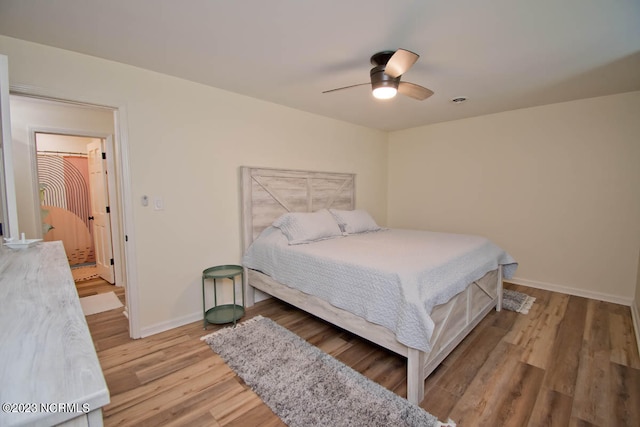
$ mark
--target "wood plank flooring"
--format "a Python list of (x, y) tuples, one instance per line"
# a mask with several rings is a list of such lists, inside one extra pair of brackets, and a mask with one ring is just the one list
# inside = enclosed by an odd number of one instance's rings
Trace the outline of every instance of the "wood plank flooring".
[[(538, 298), (528, 315), (505, 311), (491, 312), (426, 381), (426, 394), (421, 406), (442, 420), (449, 418), (464, 426), (640, 426), (640, 364), (629, 307), (551, 292), (506, 284), (507, 288), (523, 291)], [(200, 321), (140, 340), (129, 340), (126, 320), (119, 309), (86, 317), (89, 325), (111, 395), (111, 403), (103, 409), (105, 426), (283, 426), (282, 422), (269, 409), (199, 337), (218, 328), (212, 325), (204, 332)], [(360, 339), (279, 301), (271, 298), (248, 309), (246, 319), (258, 314), (272, 319), (368, 377), (402, 396), (406, 396), (405, 359)]]
[(100, 293), (104, 293), (113, 292), (124, 302), (125, 291), (124, 287), (118, 286), (113, 285), (107, 282), (103, 279), (99, 277), (83, 281), (76, 282), (76, 287), (78, 294), (80, 298), (88, 296), (95, 295)]

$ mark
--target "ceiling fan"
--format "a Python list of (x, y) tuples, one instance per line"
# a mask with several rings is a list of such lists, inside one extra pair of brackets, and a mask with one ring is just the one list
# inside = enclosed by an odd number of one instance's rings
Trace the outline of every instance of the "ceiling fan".
[(373, 96), (379, 99), (389, 99), (395, 97), (398, 92), (402, 94), (418, 100), (423, 100), (431, 96), (434, 92), (424, 87), (413, 83), (401, 81), (401, 77), (413, 66), (419, 57), (416, 53), (403, 49), (399, 49), (396, 51), (383, 51), (376, 53), (371, 57), (370, 62), (374, 66), (370, 71), (371, 83), (364, 83), (328, 90), (321, 93), (327, 93), (370, 84), (372, 88)]

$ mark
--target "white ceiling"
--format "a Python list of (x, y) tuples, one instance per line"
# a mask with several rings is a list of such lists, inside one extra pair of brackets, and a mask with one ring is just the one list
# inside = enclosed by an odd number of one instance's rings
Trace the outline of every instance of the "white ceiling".
[[(156, 71), (279, 104), (376, 129), (397, 130), (444, 121), (545, 104), (640, 90), (640, 0), (235, 0), (0, 0), (0, 34), (75, 51)], [(401, 96), (389, 101), (374, 100), (367, 85), (323, 95), (321, 91), (369, 81), (370, 56), (378, 51), (404, 48), (422, 55), (402, 79), (433, 89), (435, 95), (422, 102)], [(465, 104), (454, 104), (449, 100), (458, 96), (469, 97)]]

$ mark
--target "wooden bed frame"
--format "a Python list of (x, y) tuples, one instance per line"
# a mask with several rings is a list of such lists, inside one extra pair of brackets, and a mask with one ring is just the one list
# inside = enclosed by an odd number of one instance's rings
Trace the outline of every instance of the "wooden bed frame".
[[(407, 399), (413, 403), (419, 404), (424, 397), (424, 381), (445, 358), (494, 307), (499, 311), (502, 303), (502, 268), (487, 273), (482, 279), (468, 285), (466, 289), (447, 302), (434, 308), (431, 314), (435, 327), (430, 343), (431, 351), (425, 352), (406, 346), (397, 341), (393, 332), (386, 328), (368, 321), (349, 312), (335, 307), (323, 300), (277, 282), (260, 272), (248, 268), (245, 273), (246, 306), (251, 306), (255, 303), (254, 289), (262, 291), (407, 358)], [(277, 218), (285, 212), (311, 212), (324, 208), (330, 208), (350, 210), (355, 208), (355, 174), (241, 167), (243, 236), (245, 251), (257, 236)]]

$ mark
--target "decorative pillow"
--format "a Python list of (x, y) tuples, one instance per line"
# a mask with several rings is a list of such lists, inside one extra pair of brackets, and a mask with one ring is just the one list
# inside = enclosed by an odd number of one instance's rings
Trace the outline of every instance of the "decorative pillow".
[(367, 211), (361, 210), (340, 210), (330, 209), (330, 212), (335, 218), (343, 232), (347, 234), (354, 234), (382, 230)]
[(290, 245), (309, 243), (330, 238), (339, 237), (343, 234), (334, 217), (326, 208), (312, 213), (306, 212), (292, 212), (284, 214), (275, 221), (273, 225), (281, 230), (287, 237)]

